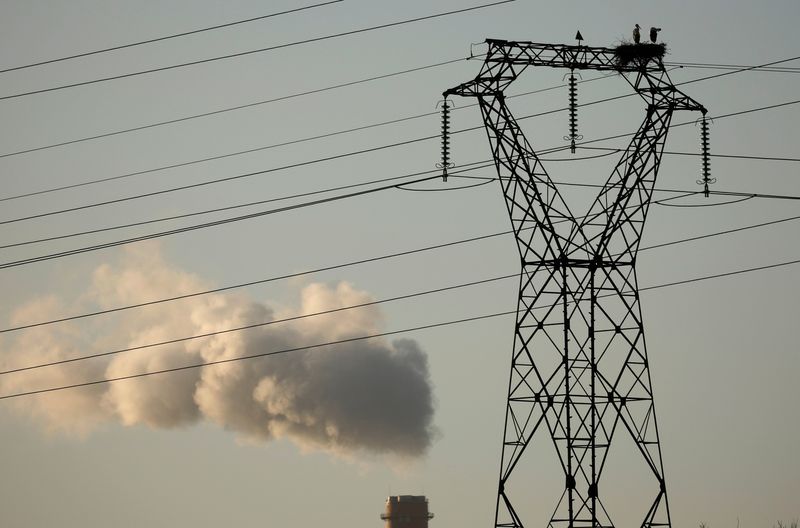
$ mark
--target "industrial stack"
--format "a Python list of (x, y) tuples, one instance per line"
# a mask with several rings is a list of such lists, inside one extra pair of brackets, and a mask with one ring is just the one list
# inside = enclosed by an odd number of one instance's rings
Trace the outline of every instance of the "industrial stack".
[(403, 495), (398, 496), (388, 496), (386, 503), (385, 512), (379, 517), (386, 522), (385, 528), (428, 528), (428, 521), (435, 516), (428, 511), (428, 502), (426, 496)]

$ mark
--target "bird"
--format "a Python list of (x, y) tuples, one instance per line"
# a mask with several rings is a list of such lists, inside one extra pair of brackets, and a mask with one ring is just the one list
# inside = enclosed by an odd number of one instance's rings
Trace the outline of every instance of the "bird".
[(661, 30), (661, 28), (651, 27), (650, 30), (650, 39), (652, 43), (656, 43), (657, 42), (658, 34)]
[(635, 44), (638, 44), (640, 41), (640, 26), (637, 22), (633, 31), (633, 39)]

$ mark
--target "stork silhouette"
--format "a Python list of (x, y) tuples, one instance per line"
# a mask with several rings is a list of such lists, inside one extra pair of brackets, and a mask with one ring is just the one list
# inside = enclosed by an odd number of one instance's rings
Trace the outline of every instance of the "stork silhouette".
[(650, 39), (652, 43), (657, 43), (658, 36), (658, 32), (660, 32), (662, 28), (651, 27), (650, 30)]

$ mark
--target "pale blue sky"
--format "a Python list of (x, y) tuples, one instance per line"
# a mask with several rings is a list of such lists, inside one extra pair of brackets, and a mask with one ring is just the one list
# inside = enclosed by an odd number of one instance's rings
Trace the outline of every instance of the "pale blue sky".
[[(348, 460), (317, 452), (305, 453), (288, 440), (243, 446), (232, 432), (208, 423), (169, 430), (107, 423), (83, 437), (52, 433), (8, 402), (0, 402), (0, 519), (4, 526), (330, 526), (338, 528), (380, 526), (379, 513), (388, 494), (427, 494), (436, 517), (431, 526), (487, 526), (492, 524), (513, 322), (504, 318), (410, 334), (428, 355), (438, 435), (428, 454), (410, 465), (358, 453)], [(495, 8), (263, 54), (0, 102), (0, 154), (307, 90), (468, 56), (471, 43), (494, 38), (570, 43), (579, 28), (590, 45), (615, 45), (636, 24), (662, 26), (670, 61), (755, 65), (800, 55), (797, 1), (543, 2), (521, 0)], [(644, 293), (641, 297), (674, 526), (762, 527), (799, 516), (800, 474), (796, 328), (799, 271), (792, 266)], [(393, 191), (167, 238), (160, 243), (165, 262), (212, 285), (231, 284), (509, 229), (497, 184), (462, 191), (427, 193)], [(1, 196), (131, 172), (432, 111), (442, 91), (476, 75), (479, 61), (463, 63), (174, 125), (0, 159)], [(200, 0), (148, 1), (0, 1), (0, 68), (163, 35), (294, 7), (291, 1)], [(398, 2), (346, 0), (341, 4), (239, 27), (24, 71), (0, 74), (2, 95), (251, 49), (474, 5), (455, 0)], [(0, 228), (2, 244), (73, 231), (428, 170), (438, 161), (438, 142), (430, 141), (216, 186)], [(2, 202), (1, 219), (263, 169), (438, 133), (439, 122), (433, 117), (30, 199)], [(280, 308), (297, 308), (301, 288), (312, 281), (348, 281), (378, 299), (517, 271), (513, 240), (502, 238), (248, 289), (247, 297)], [(642, 285), (649, 285), (800, 258), (797, 223), (786, 224), (642, 253), (637, 269)], [(0, 271), (2, 328), (21, 305), (50, 294), (68, 304), (82, 299), (97, 266), (125, 261), (123, 250), (113, 249)], [(797, 202), (754, 199), (732, 206), (689, 209), (653, 207), (642, 244), (646, 245), (799, 214)], [(383, 306), (383, 329), (389, 330), (514, 309), (517, 284), (512, 280)], [(716, 121), (711, 131), (712, 150), (717, 153), (797, 157), (797, 106)], [(687, 86), (686, 91), (716, 115), (797, 99), (799, 74), (750, 72)], [(718, 189), (799, 195), (796, 163), (713, 159)], [(632, 98), (580, 110), (580, 131), (587, 139), (634, 131), (642, 118), (641, 103)], [(542, 435), (530, 457), (532, 506), (547, 518), (560, 490), (537, 477), (555, 475), (556, 460)], [(597, 183), (605, 180), (614, 158), (551, 165), (553, 179)], [(700, 160), (671, 156), (661, 166), (659, 187), (694, 190)], [(525, 122), (534, 149), (564, 144), (565, 114)], [(453, 136), (453, 160), (457, 165), (486, 159), (491, 155), (482, 132)], [(2, 262), (117, 238), (117, 233), (3, 251)], [(566, 89), (514, 99), (511, 108), (520, 115), (563, 107)], [(629, 92), (626, 82), (613, 78), (580, 86), (579, 99), (584, 102)], [(559, 84), (565, 72), (528, 70), (513, 88), (518, 92)], [(635, 522), (625, 503), (637, 489), (604, 490), (621, 527)], [(687, 125), (671, 132), (667, 149), (698, 152), (698, 129)], [(453, 129), (481, 124), (476, 108), (453, 112)], [(676, 83), (718, 72), (687, 68), (671, 73)], [(100, 328), (111, 333), (126, 326), (125, 314), (104, 319)], [(0, 354), (9, 355), (10, 337), (0, 338)], [(620, 459), (618, 474), (638, 471)], [(76, 326), (91, 339), (98, 326)], [(578, 191), (568, 195), (580, 203), (591, 195)], [(125, 346), (129, 336), (106, 347)]]

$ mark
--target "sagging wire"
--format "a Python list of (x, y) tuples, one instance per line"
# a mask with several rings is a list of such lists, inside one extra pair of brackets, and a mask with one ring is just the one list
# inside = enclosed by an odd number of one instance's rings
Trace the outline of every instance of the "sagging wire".
[(442, 181), (446, 183), (448, 176), (448, 169), (454, 167), (454, 164), (450, 162), (449, 128), (450, 126), (450, 109), (455, 105), (446, 98), (437, 103), (437, 108), (440, 104), (442, 109), (441, 118), (441, 162), (436, 164), (436, 167), (442, 169)]
[[(540, 161), (544, 163), (559, 162), (569, 162), (587, 160), (602, 158), (610, 156), (618, 153), (623, 151), (623, 149), (609, 149), (609, 151), (601, 154), (578, 157), (556, 158), (539, 158), (539, 162)], [(580, 147), (581, 149), (586, 148), (584, 147)]]
[[(431, 189), (413, 188), (407, 187), (403, 184), (396, 185), (395, 188), (402, 191), (425, 192), (435, 192), (464, 190), (482, 186), (489, 184), (496, 180), (496, 178), (490, 177), (478, 177), (484, 180), (477, 183), (458, 187), (437, 188)], [(457, 178), (461, 176), (452, 175), (453, 178)]]
[[(721, 202), (709, 204), (705, 203), (699, 204), (672, 204), (662, 203), (662, 201), (657, 201), (653, 202), (654, 205), (658, 205), (668, 207), (689, 208), (702, 207), (706, 207), (723, 206), (736, 204), (750, 200), (757, 197), (757, 195), (752, 194), (741, 198), (725, 202)], [(699, 191), (691, 194), (698, 194), (701, 192)]]

